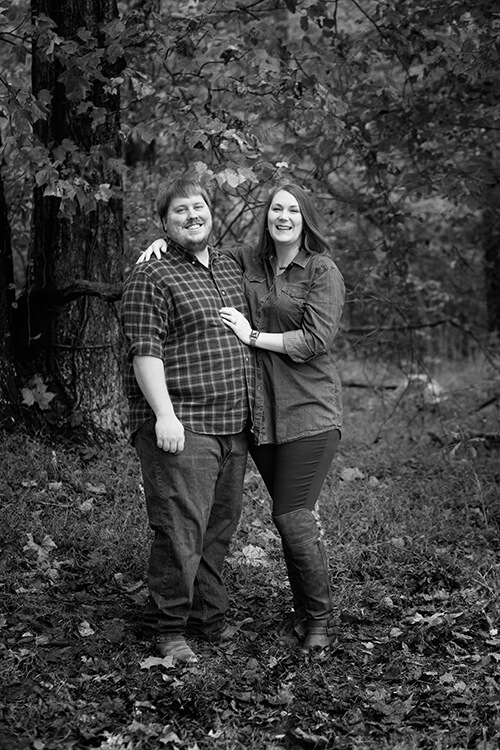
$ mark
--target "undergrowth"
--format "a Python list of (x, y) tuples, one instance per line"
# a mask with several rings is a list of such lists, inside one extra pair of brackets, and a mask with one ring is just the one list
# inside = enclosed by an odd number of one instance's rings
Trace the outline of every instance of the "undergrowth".
[(277, 627), (289, 609), (290, 597), (279, 541), (272, 525), (267, 495), (251, 461), (246, 475), (244, 512), (225, 568), (236, 635), (227, 645), (198, 648), (201, 664), (180, 670), (152, 658), (149, 644), (141, 640), (137, 625), (146, 594), (145, 577), (150, 537), (144, 506), (139, 465), (131, 446), (121, 443), (95, 447), (55, 444), (18, 432), (1, 435), (0, 514), (1, 636), (0, 747), (10, 750), (156, 749), (209, 750), (320, 748), (409, 750), (474, 748), (492, 750), (500, 745), (499, 522), (499, 447), (490, 439), (498, 429), (498, 404), (477, 410), (492, 390), (489, 379), (481, 393), (465, 379), (449, 378), (446, 394), (436, 401), (420, 391), (385, 392), (374, 383), (345, 389), (346, 424), (339, 451), (320, 498), (319, 509), (329, 554), (337, 627), (336, 641), (330, 652), (312, 660), (276, 644)]

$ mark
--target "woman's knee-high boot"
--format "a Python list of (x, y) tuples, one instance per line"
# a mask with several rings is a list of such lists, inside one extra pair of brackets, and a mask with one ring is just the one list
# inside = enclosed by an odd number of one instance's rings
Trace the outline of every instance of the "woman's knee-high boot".
[(301, 650), (306, 653), (315, 648), (326, 648), (333, 640), (333, 609), (328, 570), (328, 562), (325, 548), (321, 539), (319, 526), (312, 512), (306, 508), (274, 517), (275, 524), (280, 534), (297, 616), (306, 613), (306, 636)]
[(283, 644), (302, 644), (307, 634), (307, 614), (302, 603), (301, 594), (300, 582), (297, 578), (293, 565), (289, 564), (289, 556), (286, 551), (284, 543), (283, 546), (284, 557), (287, 569), (288, 577), (293, 597), (293, 614), (284, 623), (279, 634), (279, 642)]

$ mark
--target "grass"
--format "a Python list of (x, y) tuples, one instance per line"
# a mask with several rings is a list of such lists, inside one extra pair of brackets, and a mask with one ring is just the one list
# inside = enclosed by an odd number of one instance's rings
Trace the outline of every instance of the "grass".
[(10, 750), (156, 749), (215, 750), (322, 748), (353, 750), (496, 749), (500, 744), (499, 522), (500, 508), (498, 447), (481, 439), (480, 433), (498, 433), (498, 401), (477, 412), (498, 385), (489, 366), (472, 362), (463, 367), (441, 368), (434, 376), (445, 388), (445, 399), (433, 405), (419, 388), (394, 395), (372, 382), (368, 388), (345, 388), (346, 424), (338, 455), (322, 491), (319, 508), (329, 552), (337, 622), (337, 639), (331, 653), (313, 660), (276, 645), (276, 628), (289, 606), (289, 592), (278, 540), (269, 517), (269, 502), (252, 464), (247, 470), (244, 513), (226, 565), (236, 637), (228, 646), (203, 648), (200, 666), (181, 669), (151, 662), (148, 644), (140, 640), (136, 625), (146, 593), (144, 581), (150, 535), (145, 514), (139, 467), (133, 450), (126, 443), (103, 446), (54, 445), (20, 432), (1, 435), (0, 514), (1, 636), (0, 747)]

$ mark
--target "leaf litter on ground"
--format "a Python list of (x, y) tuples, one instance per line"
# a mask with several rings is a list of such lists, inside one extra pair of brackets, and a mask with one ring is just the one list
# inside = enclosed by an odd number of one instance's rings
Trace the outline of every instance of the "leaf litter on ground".
[[(330, 652), (311, 659), (277, 643), (278, 626), (288, 611), (291, 597), (277, 534), (271, 522), (268, 497), (250, 461), (246, 479), (244, 513), (225, 568), (235, 637), (225, 645), (197, 645), (201, 663), (183, 669), (155, 656), (138, 631), (139, 614), (147, 592), (144, 580), (150, 535), (145, 514), (140, 473), (133, 452), (122, 445), (89, 454), (89, 447), (47, 445), (23, 434), (1, 435), (3, 452), (0, 571), (2, 600), (0, 618), (2, 673), (0, 747), (75, 750), (94, 747), (136, 750), (169, 747), (183, 750), (320, 748), (409, 750), (431, 748), (491, 750), (500, 745), (500, 729), (499, 549), (498, 455), (491, 451), (448, 451), (426, 436), (436, 427), (433, 413), (423, 414), (420, 438), (408, 430), (409, 413), (391, 419), (385, 436), (373, 443), (366, 439), (366, 417), (356, 393), (356, 406), (322, 493), (319, 511), (329, 552), (337, 625), (336, 640)], [(384, 422), (383, 405), (375, 413), (373, 396), (365, 395), (371, 421)]]

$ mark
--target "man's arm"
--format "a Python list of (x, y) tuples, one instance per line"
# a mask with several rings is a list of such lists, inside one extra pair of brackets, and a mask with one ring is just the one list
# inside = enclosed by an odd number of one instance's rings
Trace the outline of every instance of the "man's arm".
[(155, 414), (156, 418), (155, 428), (158, 447), (166, 452), (179, 453), (184, 449), (184, 429), (182, 424), (176, 417), (165, 380), (164, 367), (161, 359), (151, 356), (136, 355), (133, 359), (133, 369), (138, 384), (142, 392)]

